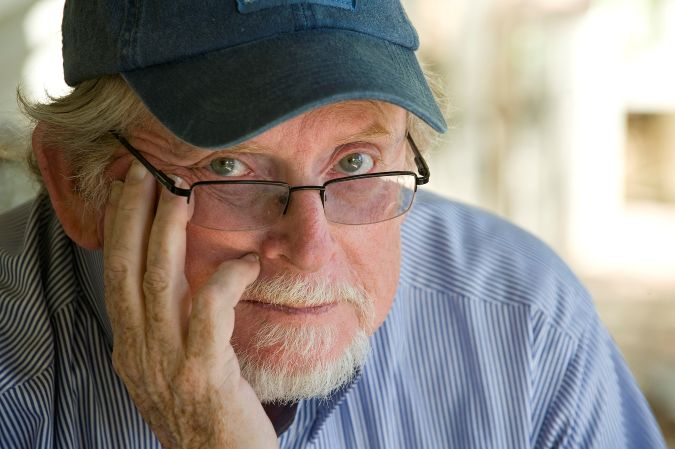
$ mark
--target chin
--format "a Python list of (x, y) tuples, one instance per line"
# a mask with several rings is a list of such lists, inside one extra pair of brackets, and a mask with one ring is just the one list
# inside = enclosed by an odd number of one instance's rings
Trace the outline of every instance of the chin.
[(232, 344), (240, 363), (242, 377), (247, 380), (257, 394), (261, 402), (272, 403), (288, 403), (311, 397), (325, 397), (351, 379), (364, 363), (369, 351), (369, 339), (374, 319), (374, 303), (364, 291), (356, 289), (350, 284), (311, 280), (294, 276), (280, 275), (275, 278), (257, 281), (245, 291), (235, 309), (235, 322)]
[(368, 333), (357, 326), (347, 329), (337, 323), (330, 325), (319, 325), (306, 323), (302, 325), (275, 322), (262, 324), (245, 347), (234, 337), (233, 345), (240, 361), (242, 377), (247, 380), (256, 393), (260, 401), (266, 403), (290, 403), (313, 397), (327, 397), (335, 390), (351, 380), (357, 371), (363, 366), (370, 350)]

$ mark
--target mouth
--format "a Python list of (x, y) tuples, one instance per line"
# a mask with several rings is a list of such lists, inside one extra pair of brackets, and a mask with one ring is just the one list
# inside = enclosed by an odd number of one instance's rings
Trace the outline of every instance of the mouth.
[(300, 307), (273, 304), (252, 300), (244, 300), (240, 302), (271, 311), (274, 311), (287, 314), (298, 315), (307, 314), (312, 315), (316, 315), (328, 312), (335, 307), (338, 303), (332, 303), (316, 306), (305, 307), (299, 306)]

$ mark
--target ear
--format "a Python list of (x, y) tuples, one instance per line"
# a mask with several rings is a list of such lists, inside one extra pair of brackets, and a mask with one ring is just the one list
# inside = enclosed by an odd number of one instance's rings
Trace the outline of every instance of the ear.
[(89, 249), (97, 249), (102, 247), (98, 230), (100, 213), (86, 206), (84, 199), (76, 192), (73, 180), (73, 171), (60, 148), (53, 147), (45, 141), (45, 137), (49, 130), (42, 122), (38, 122), (32, 136), (32, 147), (46, 188), (50, 197), (51, 202), (58, 218), (69, 238), (82, 247)]

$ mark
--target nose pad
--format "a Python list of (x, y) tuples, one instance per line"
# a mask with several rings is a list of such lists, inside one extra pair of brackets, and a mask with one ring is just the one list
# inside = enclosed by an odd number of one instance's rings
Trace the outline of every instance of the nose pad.
[(281, 205), (285, 205), (281, 215), (285, 215), (288, 209), (290, 202), (290, 192), (286, 192), (286, 193), (278, 197), (278, 201)]
[(321, 203), (322, 209), (325, 209), (325, 187), (321, 186), (300, 186), (298, 187), (291, 187), (287, 195), (280, 197), (280, 203), (284, 200), (286, 201), (286, 205), (283, 212), (283, 215), (286, 215), (292, 201), (293, 193), (303, 190), (318, 190), (319, 195)]

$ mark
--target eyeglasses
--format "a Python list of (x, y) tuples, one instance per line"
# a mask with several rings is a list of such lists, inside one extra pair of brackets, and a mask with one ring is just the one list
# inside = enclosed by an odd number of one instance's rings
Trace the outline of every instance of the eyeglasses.
[(392, 171), (351, 176), (333, 179), (321, 185), (293, 186), (283, 182), (250, 180), (216, 181), (211, 180), (194, 182), (188, 189), (177, 187), (173, 179), (153, 165), (119, 133), (111, 131), (112, 135), (137, 159), (141, 162), (160, 184), (176, 195), (186, 197), (188, 202), (194, 196), (195, 202), (191, 223), (206, 228), (229, 231), (256, 230), (271, 226), (287, 212), (293, 192), (303, 190), (318, 190), (328, 222), (350, 225), (370, 224), (393, 219), (407, 212), (411, 206), (418, 186), (428, 183), (430, 175), (428, 166), (410, 135), (406, 136), (414, 155), (414, 160), (420, 176), (410, 171)]

